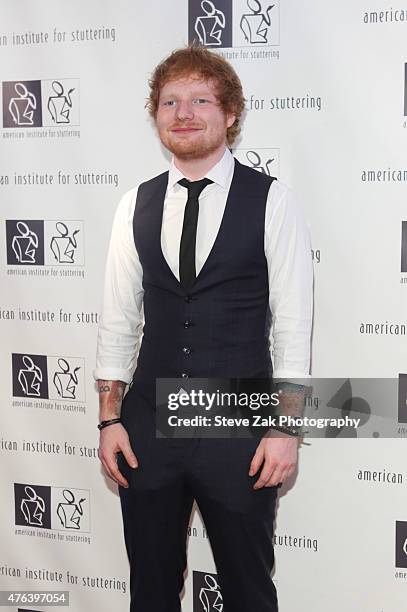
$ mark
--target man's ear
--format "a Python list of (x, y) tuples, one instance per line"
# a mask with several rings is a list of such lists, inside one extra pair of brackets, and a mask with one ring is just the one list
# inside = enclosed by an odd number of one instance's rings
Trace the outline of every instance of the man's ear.
[(232, 113), (227, 115), (227, 128), (230, 128), (234, 123), (236, 119), (236, 115)]

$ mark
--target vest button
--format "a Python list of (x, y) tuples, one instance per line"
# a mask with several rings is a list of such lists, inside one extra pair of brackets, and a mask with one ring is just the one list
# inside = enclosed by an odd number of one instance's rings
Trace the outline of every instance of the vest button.
[(185, 302), (190, 303), (192, 300), (191, 296), (185, 296)]
[(192, 324), (190, 320), (185, 320), (184, 323), (184, 328), (189, 328)]
[(187, 378), (190, 376), (186, 373), (184, 371), (181, 375), (182, 378)]
[(192, 350), (188, 347), (183, 347), (182, 351), (183, 351), (184, 354), (189, 355), (191, 351)]

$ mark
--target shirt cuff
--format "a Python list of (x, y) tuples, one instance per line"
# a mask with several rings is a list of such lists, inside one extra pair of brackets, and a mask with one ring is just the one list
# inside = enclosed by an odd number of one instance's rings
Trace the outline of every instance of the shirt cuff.
[(301, 385), (305, 386), (309, 385), (311, 379), (311, 375), (296, 371), (292, 371), (280, 369), (273, 372), (273, 382), (286, 382), (297, 385)]
[(117, 368), (96, 368), (93, 372), (93, 376), (95, 380), (99, 380), (120, 381), (124, 382), (129, 385), (132, 380), (132, 374), (128, 370)]

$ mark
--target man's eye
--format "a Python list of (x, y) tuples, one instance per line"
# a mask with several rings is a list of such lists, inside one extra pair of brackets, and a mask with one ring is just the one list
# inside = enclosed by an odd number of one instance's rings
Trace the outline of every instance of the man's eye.
[(202, 98), (198, 98), (194, 100), (194, 103), (203, 104), (207, 103), (209, 101), (206, 99)]
[(171, 106), (175, 105), (175, 100), (167, 100), (169, 101), (165, 101), (164, 104), (166, 106)]

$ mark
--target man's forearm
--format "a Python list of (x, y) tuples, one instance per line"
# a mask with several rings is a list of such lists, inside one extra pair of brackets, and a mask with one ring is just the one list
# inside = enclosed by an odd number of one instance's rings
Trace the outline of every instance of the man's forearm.
[(309, 390), (305, 385), (292, 383), (288, 382), (281, 382), (277, 383), (277, 387), (279, 395), (279, 403), (278, 410), (279, 414), (285, 416), (302, 417), (305, 406), (305, 397)]
[(126, 382), (121, 381), (97, 380), (99, 395), (100, 421), (116, 418), (120, 416), (122, 402), (126, 385)]
[[(279, 404), (277, 410), (278, 416), (297, 417), (302, 417), (305, 406), (305, 397), (307, 393), (307, 389), (304, 385), (294, 384), (286, 382), (283, 382), (276, 385), (279, 395)], [(268, 431), (265, 437), (275, 438), (276, 437), (296, 436), (298, 435), (298, 431), (296, 427), (286, 426), (277, 426)]]

